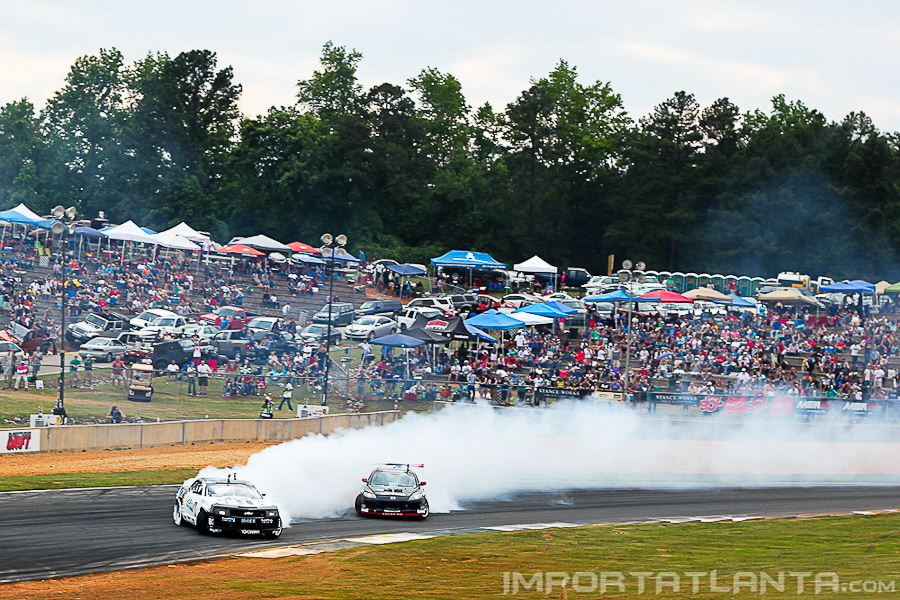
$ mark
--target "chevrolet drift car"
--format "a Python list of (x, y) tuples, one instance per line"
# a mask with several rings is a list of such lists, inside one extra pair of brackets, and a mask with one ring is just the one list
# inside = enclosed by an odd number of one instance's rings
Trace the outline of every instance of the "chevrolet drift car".
[(242, 534), (261, 534), (269, 538), (278, 538), (282, 532), (282, 524), (278, 508), (265, 502), (264, 497), (253, 484), (229, 475), (226, 479), (212, 478), (192, 478), (184, 482), (178, 491), (173, 509), (173, 519), (175, 524), (181, 526), (191, 524), (202, 534), (227, 532)]
[(422, 488), (427, 482), (420, 481), (411, 467), (425, 467), (423, 465), (388, 464), (375, 468), (368, 478), (361, 479), (365, 484), (355, 501), (355, 511), (362, 516), (370, 516), (375, 515), (417, 517), (423, 519), (429, 517), (429, 505)]

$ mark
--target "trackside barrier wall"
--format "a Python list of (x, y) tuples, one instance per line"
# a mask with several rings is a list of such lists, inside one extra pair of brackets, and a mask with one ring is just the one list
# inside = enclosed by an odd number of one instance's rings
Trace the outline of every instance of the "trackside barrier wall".
[(383, 411), (373, 413), (351, 414), (339, 414), (293, 419), (261, 419), (203, 420), (133, 424), (74, 425), (45, 427), (40, 429), (40, 451), (54, 452), (124, 448), (140, 448), (230, 442), (277, 442), (300, 438), (310, 434), (329, 434), (341, 429), (357, 429), (372, 425), (383, 425), (399, 419), (400, 411)]

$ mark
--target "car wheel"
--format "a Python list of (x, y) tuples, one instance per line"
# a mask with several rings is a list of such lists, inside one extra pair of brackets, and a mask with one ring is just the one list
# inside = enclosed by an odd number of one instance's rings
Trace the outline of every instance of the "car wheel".
[(358, 515), (363, 516), (362, 509), (362, 498), (363, 500), (362, 494), (358, 494), (355, 500), (355, 510)]
[(419, 514), (418, 517), (419, 518), (424, 520), (425, 519), (429, 516), (430, 512), (429, 505), (427, 500), (423, 500), (423, 504), (424, 512)]
[(235, 360), (240, 363), (241, 361), (242, 363), (243, 356), (242, 352), (239, 350), (238, 349), (235, 353)]
[(176, 526), (185, 526), (186, 524), (182, 517), (180, 508), (180, 503), (176, 502), (173, 508), (173, 521)]
[(107, 354), (105, 357), (105, 362), (109, 363), (113, 362), (113, 357), (112, 353), (107, 353)]
[(407, 327), (406, 324), (401, 324), (401, 331), (406, 331)]
[(200, 510), (199, 515), (198, 513), (196, 524), (198, 532), (202, 535), (206, 535), (210, 533), (211, 526), (210, 520), (212, 519), (204, 510)]
[(275, 539), (281, 536), (283, 529), (281, 525), (281, 521), (279, 517), (278, 525), (276, 529), (269, 531), (264, 534), (266, 538), (271, 539)]
[(372, 341), (370, 340), (374, 339), (374, 333), (371, 333), (371, 332), (366, 336), (366, 340), (368, 341)]

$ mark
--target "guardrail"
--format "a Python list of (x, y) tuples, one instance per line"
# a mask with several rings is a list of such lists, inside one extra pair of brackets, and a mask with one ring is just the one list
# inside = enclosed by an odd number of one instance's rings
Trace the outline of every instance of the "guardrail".
[(339, 414), (292, 419), (210, 419), (153, 423), (138, 423), (56, 426), (30, 430), (33, 434), (38, 431), (40, 436), (39, 452), (55, 452), (128, 448), (143, 448), (186, 445), (203, 443), (244, 442), (280, 442), (299, 438), (312, 434), (329, 434), (341, 429), (366, 427), (372, 425), (383, 425), (399, 419), (399, 411), (382, 411), (370, 413)]

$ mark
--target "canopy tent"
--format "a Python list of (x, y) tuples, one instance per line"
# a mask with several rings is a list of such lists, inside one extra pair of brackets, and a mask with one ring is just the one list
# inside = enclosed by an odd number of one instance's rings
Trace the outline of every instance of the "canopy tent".
[(557, 274), (558, 270), (556, 266), (551, 265), (536, 255), (531, 258), (521, 263), (514, 264), (513, 270), (525, 273), (548, 274)]
[(711, 288), (703, 287), (700, 287), (686, 291), (683, 295), (693, 300), (698, 300), (722, 303), (731, 303), (732, 299), (729, 296)]
[(422, 328), (412, 328), (404, 331), (403, 333), (408, 336), (418, 339), (430, 344), (445, 344), (450, 343), (450, 339), (432, 331)]
[(291, 257), (298, 261), (308, 265), (323, 265), (327, 264), (326, 261), (316, 257), (305, 254), (295, 254)]
[(180, 222), (179, 224), (159, 233), (159, 235), (168, 234), (174, 234), (193, 242), (204, 243), (209, 243), (212, 241), (211, 237), (192, 228), (184, 222)]
[(141, 228), (132, 221), (129, 220), (120, 225), (108, 227), (101, 230), (109, 239), (123, 241), (129, 241), (142, 243), (155, 244), (157, 243), (155, 235), (148, 234)]
[(412, 325), (412, 328), (422, 328), (448, 337), (455, 340), (469, 340), (478, 336), (478, 333), (473, 333), (460, 316), (447, 317), (439, 316), (441, 317), (428, 318), (423, 315), (419, 315)]
[(516, 310), (513, 314), (515, 318), (523, 322), (527, 326), (546, 325), (554, 323), (554, 318), (537, 314)]
[(465, 328), (472, 336), (472, 337), (492, 343), (497, 343), (499, 340), (493, 337), (474, 326), (466, 323), (464, 323)]
[(844, 281), (825, 286), (819, 288), (819, 293), (876, 293), (875, 285), (861, 280), (856, 280), (852, 281)]
[(566, 315), (572, 315), (577, 313), (578, 311), (575, 309), (562, 303), (556, 301), (556, 300), (552, 300), (543, 304), (548, 307), (563, 313)]
[(267, 236), (259, 234), (254, 236), (243, 238), (237, 238), (231, 241), (235, 244), (239, 244), (260, 250), (271, 251), (276, 251), (290, 253), (292, 248)]
[(891, 285), (884, 289), (883, 293), (888, 294), (900, 294), (900, 281)]
[(632, 296), (623, 290), (616, 290), (616, 291), (594, 296), (589, 296), (584, 298), (584, 302), (625, 302), (633, 300)]
[(648, 302), (671, 303), (693, 303), (694, 300), (677, 293), (666, 290), (656, 290), (639, 296), (635, 298), (635, 302)]
[(495, 330), (505, 330), (519, 328), (526, 326), (524, 322), (511, 316), (499, 312), (494, 309), (490, 309), (465, 321), (465, 322), (480, 329)]
[(883, 280), (875, 284), (876, 289), (876, 293), (880, 294), (884, 294), (886, 289), (891, 286), (890, 282)]
[(297, 241), (286, 244), (292, 251), (296, 253), (315, 254), (321, 254), (320, 250), (307, 244)]
[(196, 251), (201, 250), (201, 247), (190, 240), (170, 230), (154, 235), (155, 242), (160, 246), (173, 249)]
[(519, 315), (524, 314), (528, 314), (551, 318), (552, 319), (559, 318), (567, 318), (569, 314), (553, 306), (549, 303), (534, 304), (519, 308), (512, 312), (512, 316), (515, 318), (520, 318)]
[(391, 347), (406, 348), (411, 348), (424, 345), (427, 342), (404, 334), (395, 333), (387, 336), (385, 336), (371, 340), (371, 344)]
[(107, 238), (107, 235), (101, 231), (88, 227), (76, 227), (74, 230), (73, 235), (96, 239), (103, 239)]
[(797, 288), (783, 288), (759, 295), (758, 300), (765, 302), (779, 302), (783, 304), (801, 304), (817, 305), (821, 304), (813, 298), (805, 295)]
[(264, 253), (242, 244), (233, 244), (225, 246), (213, 251), (217, 253), (242, 255), (247, 256), (264, 256)]
[(0, 220), (12, 223), (39, 227), (45, 229), (49, 229), (54, 221), (53, 219), (46, 219), (36, 214), (22, 203), (13, 208), (0, 212)]
[(398, 264), (396, 265), (387, 265), (385, 268), (396, 274), (404, 277), (417, 276), (421, 276), (426, 274), (426, 271), (421, 268), (407, 264)]
[(733, 307), (740, 307), (747, 308), (756, 306), (754, 303), (742, 297), (735, 294), (730, 294), (727, 296), (731, 299), (731, 303)]
[(506, 268), (506, 264), (497, 261), (487, 253), (468, 251), (452, 250), (439, 257), (430, 259), (431, 264), (436, 267), (458, 267), (472, 269), (501, 269)]

